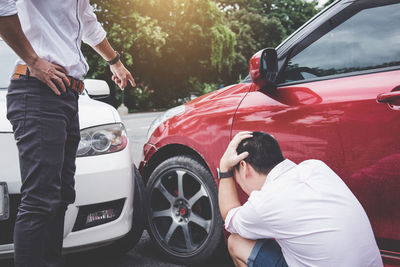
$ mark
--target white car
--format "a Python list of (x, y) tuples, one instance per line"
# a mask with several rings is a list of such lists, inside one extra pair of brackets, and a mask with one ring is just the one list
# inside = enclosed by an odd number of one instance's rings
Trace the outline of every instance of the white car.
[[(143, 217), (141, 213), (142, 184), (140, 175), (135, 166), (131, 155), (130, 146), (124, 126), (118, 113), (112, 106), (98, 101), (91, 98), (109, 95), (110, 90), (106, 82), (98, 80), (85, 80), (86, 92), (79, 98), (79, 109), (81, 133), (81, 141), (79, 145), (76, 162), (76, 173), (75, 177), (76, 199), (75, 204), (69, 205), (65, 218), (64, 241), (64, 253), (79, 251), (106, 245), (117, 249), (126, 250), (134, 246), (140, 238), (143, 231)], [(20, 194), (21, 182), (17, 147), (14, 138), (11, 125), (6, 117), (6, 97), (8, 84), (17, 58), (10, 48), (0, 38), (0, 176), (0, 258), (8, 258), (13, 256), (13, 231)]]

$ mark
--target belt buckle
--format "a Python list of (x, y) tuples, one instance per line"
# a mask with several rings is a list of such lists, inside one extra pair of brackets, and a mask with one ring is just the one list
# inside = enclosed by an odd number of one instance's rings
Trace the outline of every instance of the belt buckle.
[(83, 81), (82, 81), (78, 79), (72, 78), (74, 77), (70, 77), (71, 79), (71, 84), (70, 88), (75, 91), (79, 93), (77, 94), (82, 94), (84, 88), (84, 84)]
[(81, 94), (83, 93), (84, 89), (84, 83), (85, 82), (81, 81), (80, 82), (78, 90), (78, 93)]

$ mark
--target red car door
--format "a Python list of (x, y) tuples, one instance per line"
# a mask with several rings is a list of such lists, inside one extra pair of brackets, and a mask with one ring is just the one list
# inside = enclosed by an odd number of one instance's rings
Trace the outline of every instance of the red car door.
[(400, 252), (400, 160), (400, 144), (399, 140), (400, 132), (400, 99), (387, 100), (392, 103), (379, 103), (377, 99), (390, 92), (400, 92), (400, 71), (392, 71), (350, 78), (349, 81), (340, 81), (348, 90), (342, 94), (350, 99), (354, 97), (355, 101), (346, 102), (342, 104), (343, 115), (340, 119), (339, 128), (344, 151), (346, 174), (343, 178), (366, 210), (381, 249)]
[(340, 107), (342, 99), (330, 90), (324, 90), (324, 82), (315, 82), (300, 85), (301, 87), (290, 86), (280, 87), (273, 93), (264, 92), (259, 90), (251, 92), (244, 98), (234, 118), (232, 135), (244, 130), (257, 131), (264, 131), (273, 135), (278, 141), (285, 157), (299, 163), (304, 160), (312, 158), (323, 160), (340, 175), (344, 174), (344, 158), (343, 151), (337, 126), (343, 111)]
[(285, 156), (297, 162), (312, 158), (323, 160), (341, 176), (362, 204), (368, 215), (381, 250), (388, 255), (400, 257), (400, 108), (400, 26), (400, 4), (395, 1), (360, 1), (351, 5), (342, 12), (329, 19), (318, 28), (293, 46), (289, 53), (279, 55), (286, 60), (279, 77), (279, 84), (275, 90), (264, 90), (256, 88), (242, 102), (235, 116), (232, 134), (244, 130), (259, 130), (268, 132), (275, 136), (280, 144)]

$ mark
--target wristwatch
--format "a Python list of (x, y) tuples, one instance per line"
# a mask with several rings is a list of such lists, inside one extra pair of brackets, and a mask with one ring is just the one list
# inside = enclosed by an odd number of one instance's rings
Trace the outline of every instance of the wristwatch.
[(233, 171), (231, 170), (227, 172), (221, 172), (219, 168), (217, 168), (217, 176), (219, 180), (226, 178), (232, 178), (233, 176)]
[(110, 65), (113, 65), (117, 63), (120, 59), (120, 54), (116, 51), (115, 50), (116, 56), (111, 60), (106, 62)]

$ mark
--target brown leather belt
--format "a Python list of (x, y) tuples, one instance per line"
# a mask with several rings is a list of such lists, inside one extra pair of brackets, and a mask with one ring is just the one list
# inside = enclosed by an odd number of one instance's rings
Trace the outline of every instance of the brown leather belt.
[[(31, 77), (35, 77), (30, 74), (30, 72), (27, 66), (25, 65), (18, 64), (15, 71), (13, 77), (12, 75), (12, 79), (17, 79), (21, 77), (19, 76)], [(76, 91), (80, 94), (83, 92), (84, 88), (84, 82), (82, 81), (69, 76), (67, 76), (69, 80), (71, 85), (69, 88)]]

